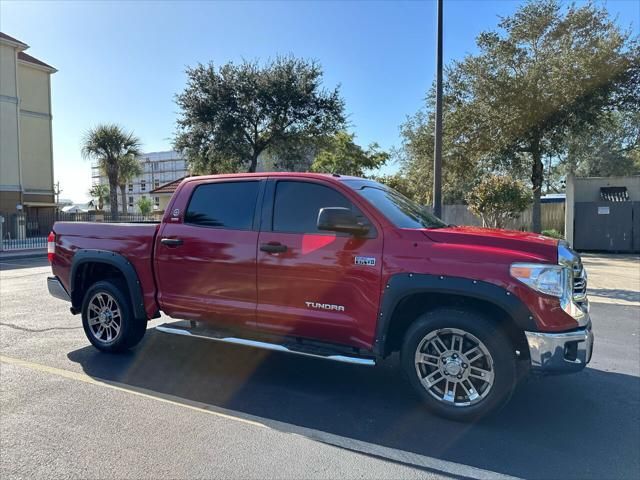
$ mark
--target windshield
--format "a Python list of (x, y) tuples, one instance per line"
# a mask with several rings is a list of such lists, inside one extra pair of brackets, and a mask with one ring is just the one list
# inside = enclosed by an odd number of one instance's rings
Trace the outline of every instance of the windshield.
[(374, 186), (363, 186), (362, 188), (355, 190), (374, 206), (397, 227), (402, 228), (440, 228), (445, 227), (448, 225), (425, 209), (426, 208), (411, 200), (394, 190), (387, 188), (382, 188)]

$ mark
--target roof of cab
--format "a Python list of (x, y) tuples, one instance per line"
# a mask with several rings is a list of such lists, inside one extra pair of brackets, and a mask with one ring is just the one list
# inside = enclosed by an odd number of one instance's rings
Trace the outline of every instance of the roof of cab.
[(312, 178), (330, 180), (338, 182), (346, 180), (363, 180), (362, 178), (353, 176), (347, 176), (334, 174), (303, 172), (257, 172), (255, 173), (239, 173), (197, 176), (188, 177), (183, 181), (194, 181), (209, 180), (239, 178), (255, 178), (285, 177), (304, 178)]

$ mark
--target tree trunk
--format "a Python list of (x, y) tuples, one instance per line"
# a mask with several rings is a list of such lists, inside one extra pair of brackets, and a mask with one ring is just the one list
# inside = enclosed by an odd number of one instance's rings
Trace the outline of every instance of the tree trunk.
[(118, 206), (118, 187), (117, 182), (112, 179), (109, 179), (109, 191), (110, 203), (111, 221), (117, 221), (119, 217)]
[(255, 152), (254, 150), (251, 160), (250, 167), (249, 165), (248, 173), (253, 173), (256, 171), (258, 158), (260, 152)]
[(541, 193), (544, 177), (544, 169), (539, 145), (539, 141), (535, 141), (532, 147), (531, 152), (533, 161), (531, 178), (533, 194), (532, 221), (532, 228), (534, 233), (540, 233), (542, 229), (541, 220)]
[(124, 184), (119, 186), (121, 194), (122, 210), (122, 214), (127, 214), (126, 187)]

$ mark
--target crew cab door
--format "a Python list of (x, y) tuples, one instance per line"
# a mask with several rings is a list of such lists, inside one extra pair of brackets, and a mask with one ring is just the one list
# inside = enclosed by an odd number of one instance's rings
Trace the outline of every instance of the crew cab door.
[[(353, 202), (345, 192), (340, 192), (334, 185), (317, 180), (270, 179), (266, 192), (263, 209), (262, 226), (258, 242), (258, 298), (257, 325), (259, 329), (285, 335), (296, 336), (370, 349), (374, 339), (380, 289), (382, 258), (382, 232)], [(325, 207), (348, 207), (371, 226), (369, 234), (361, 237), (318, 230), (316, 225), (319, 210)]]
[(166, 216), (157, 238), (155, 253), (155, 265), (158, 284), (158, 302), (164, 312), (175, 318), (200, 320), (236, 326), (254, 325), (257, 298), (256, 285), (256, 252), (258, 236), (258, 217), (256, 211), (264, 182), (259, 179), (243, 180), (224, 179), (211, 182), (188, 182), (179, 192), (179, 197), (171, 207), (172, 212)]

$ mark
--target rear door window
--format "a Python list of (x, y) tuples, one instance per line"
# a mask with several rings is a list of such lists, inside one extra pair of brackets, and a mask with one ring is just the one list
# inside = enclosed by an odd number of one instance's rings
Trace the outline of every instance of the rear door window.
[(236, 230), (251, 230), (253, 222), (260, 182), (256, 181), (247, 181), (243, 182), (221, 182), (199, 185), (192, 194), (185, 216), (185, 223), (200, 226)]

